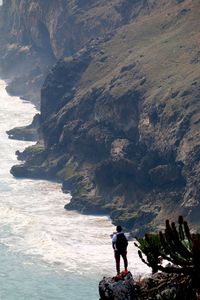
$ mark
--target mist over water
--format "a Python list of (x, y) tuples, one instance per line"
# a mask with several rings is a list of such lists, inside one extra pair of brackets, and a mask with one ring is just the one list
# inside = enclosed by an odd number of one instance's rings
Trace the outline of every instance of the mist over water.
[[(92, 300), (98, 299), (98, 283), (102, 276), (115, 276), (115, 264), (111, 244), (110, 235), (115, 229), (108, 217), (83, 216), (78, 213), (64, 210), (64, 206), (70, 199), (70, 195), (62, 194), (60, 184), (42, 180), (16, 179), (9, 172), (12, 165), (18, 163), (15, 154), (15, 150), (22, 150), (33, 142), (11, 140), (7, 138), (6, 131), (16, 126), (21, 126), (29, 124), (36, 111), (33, 105), (16, 97), (7, 96), (4, 82), (0, 80), (0, 287), (0, 299), (6, 300), (35, 299), (55, 299)], [(128, 250), (129, 268), (134, 275), (151, 271), (139, 260), (134, 244), (130, 241)]]

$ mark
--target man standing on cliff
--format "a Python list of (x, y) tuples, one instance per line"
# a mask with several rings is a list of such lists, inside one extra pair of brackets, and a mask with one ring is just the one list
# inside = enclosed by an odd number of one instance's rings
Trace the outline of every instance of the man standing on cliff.
[(116, 267), (117, 273), (116, 278), (119, 279), (121, 278), (120, 273), (120, 256), (122, 256), (124, 263), (124, 275), (126, 275), (128, 273), (127, 266), (128, 268), (127, 253), (128, 240), (125, 234), (123, 233), (122, 228), (119, 224), (116, 228), (117, 232), (113, 235), (112, 240), (112, 246), (114, 250), (114, 252), (116, 263)]

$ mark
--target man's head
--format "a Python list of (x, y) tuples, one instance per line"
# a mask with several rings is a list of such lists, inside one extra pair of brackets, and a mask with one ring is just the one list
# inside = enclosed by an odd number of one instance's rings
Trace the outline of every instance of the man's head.
[(118, 233), (122, 231), (122, 229), (121, 225), (118, 225), (116, 228), (116, 229)]

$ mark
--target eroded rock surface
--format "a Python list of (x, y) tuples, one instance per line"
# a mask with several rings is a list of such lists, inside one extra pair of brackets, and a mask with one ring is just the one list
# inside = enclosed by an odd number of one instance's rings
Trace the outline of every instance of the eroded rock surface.
[(129, 272), (127, 275), (120, 280), (116, 280), (115, 278), (107, 278), (105, 276), (101, 282), (100, 280), (99, 287), (100, 300), (137, 300), (138, 298), (136, 288), (134, 284), (134, 281), (131, 273)]

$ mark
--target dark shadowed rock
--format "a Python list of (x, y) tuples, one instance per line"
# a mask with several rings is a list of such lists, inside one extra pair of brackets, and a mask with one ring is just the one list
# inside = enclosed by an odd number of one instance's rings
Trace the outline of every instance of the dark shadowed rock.
[(100, 300), (134, 300), (138, 299), (136, 288), (134, 284), (134, 281), (131, 273), (129, 272), (124, 278), (122, 275), (122, 279), (118, 280), (113, 277), (114, 278), (108, 277), (107, 279), (105, 276), (101, 282), (100, 280), (99, 287)]
[(156, 185), (157, 186), (159, 186), (180, 180), (181, 180), (181, 170), (178, 166), (166, 165), (159, 165), (154, 168), (149, 170), (150, 180), (151, 178), (152, 183)]

